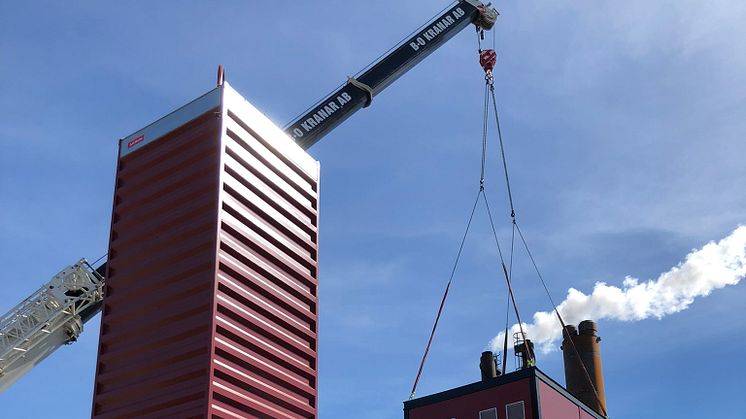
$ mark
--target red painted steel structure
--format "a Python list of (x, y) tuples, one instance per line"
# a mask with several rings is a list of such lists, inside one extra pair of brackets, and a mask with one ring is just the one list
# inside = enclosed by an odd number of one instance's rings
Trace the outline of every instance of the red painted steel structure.
[[(531, 367), (493, 378), (488, 379), (439, 393), (404, 402), (404, 419), (479, 419), (483, 418), (514, 419), (604, 419), (601, 415), (595, 412), (572, 395), (564, 388), (535, 367)], [(508, 416), (509, 409), (513, 416)]]
[(542, 419), (563, 419), (567, 418), (592, 419), (598, 417), (596, 412), (592, 412), (589, 408), (584, 409), (581, 404), (575, 402), (545, 382), (539, 381), (538, 394), (541, 401), (541, 407)]
[(103, 310), (92, 413), (94, 418), (169, 417), (232, 417), (313, 418), (317, 417), (317, 359), (318, 217), (319, 165), (226, 83), (120, 142), (109, 250), (107, 293)]

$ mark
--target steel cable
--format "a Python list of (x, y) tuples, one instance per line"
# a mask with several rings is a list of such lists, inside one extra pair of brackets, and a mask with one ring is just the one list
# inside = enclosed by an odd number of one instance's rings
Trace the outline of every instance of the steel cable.
[(96, 264), (107, 256), (108, 256), (108, 252), (106, 253), (97, 259), (97, 260), (90, 264), (91, 266), (96, 265)]
[[(497, 245), (501, 260), (500, 260), (502, 268), (506, 281), (513, 308), (517, 319), (521, 336), (527, 356), (531, 357), (533, 360), (533, 355), (528, 345), (525, 333), (523, 329), (521, 319), (515, 298), (510, 277), (500, 250), (499, 242), (490, 207), (486, 196), (486, 192), (482, 191), (482, 194), (495, 241)], [(511, 259), (512, 261), (512, 254)]]
[(586, 380), (587, 380), (602, 411), (603, 416), (608, 417), (606, 410), (601, 402), (600, 397), (587, 369), (581, 358), (574, 342), (568, 332), (564, 321), (550, 293), (526, 240), (519, 226), (514, 222), (515, 227), (518, 232), (525, 249), (549, 300), (552, 305), (554, 311), (562, 328), (562, 334), (570, 344), (573, 350), (574, 354), (584, 373)]
[(414, 398), (415, 392), (424, 367), (425, 362), (429, 352), (442, 312), (445, 303), (459, 263), (464, 246), (475, 212), (477, 206), (479, 202), (479, 198), (483, 191), (480, 188), (473, 205), (464, 234), (461, 241), (451, 273), (437, 313), (436, 318), (429, 337), (428, 342), (419, 367), (409, 398), (410, 400)]
[(507, 191), (511, 210), (511, 218), (515, 219), (516, 215), (513, 202), (512, 192), (509, 179), (507, 164), (505, 154), (501, 128), (499, 120), (499, 115), (497, 107), (494, 89), (494, 85), (490, 85), (490, 89), (494, 111), (497, 130), (501, 154), (502, 162), (503, 165)]

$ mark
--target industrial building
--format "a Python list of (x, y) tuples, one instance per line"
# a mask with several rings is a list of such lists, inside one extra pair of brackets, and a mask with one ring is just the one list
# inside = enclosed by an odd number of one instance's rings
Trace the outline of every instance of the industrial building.
[(536, 367), (530, 367), (493, 378), (477, 382), (427, 396), (404, 402), (404, 419), (459, 419), (463, 418), (476, 419), (603, 419), (604, 417), (591, 409)]
[[(567, 389), (555, 381), (529, 362), (531, 357), (521, 356), (521, 369), (503, 375), (497, 367), (494, 355), (490, 352), (484, 352), (480, 360), (481, 381), (404, 402), (404, 419), (601, 419), (607, 416), (606, 411), (600, 349), (595, 322), (587, 320), (579, 324), (580, 334), (574, 326), (566, 326), (565, 340), (562, 345)], [(516, 354), (521, 354), (520, 347), (534, 348), (529, 342), (515, 344)]]
[(317, 416), (317, 296), (318, 196), (319, 164), (225, 82), (208, 93), (120, 141), (110, 239), (106, 298), (103, 309), (92, 412), (94, 418), (133, 417), (232, 417), (311, 418)]

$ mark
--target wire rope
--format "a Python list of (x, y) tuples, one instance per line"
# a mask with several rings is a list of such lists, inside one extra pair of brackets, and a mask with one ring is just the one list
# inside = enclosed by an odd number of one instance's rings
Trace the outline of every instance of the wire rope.
[(419, 366), (418, 370), (409, 398), (410, 400), (414, 398), (417, 386), (420, 378), (438, 325), (442, 314), (443, 308), (445, 303), (458, 266), (465, 242), (469, 232), (482, 190), (480, 189), (472, 207), (465, 231), (460, 244), (453, 267), (442, 298), (438, 310), (424, 353)]

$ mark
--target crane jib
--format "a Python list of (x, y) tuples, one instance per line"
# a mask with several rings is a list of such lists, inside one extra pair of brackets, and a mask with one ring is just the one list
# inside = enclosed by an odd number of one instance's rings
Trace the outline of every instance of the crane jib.
[(410, 38), (406, 40), (366, 71), (357, 77), (354, 82), (349, 82), (327, 97), (306, 113), (291, 123), (285, 130), (302, 148), (307, 149), (318, 141), (327, 133), (369, 102), (372, 95), (378, 93), (475, 20), (479, 14), (479, 10), (474, 1), (464, 0), (457, 3), (442, 14), (427, 24)]
[(430, 27), (423, 31), (418, 37), (414, 38), (414, 41), (410, 42), (409, 45), (414, 51), (418, 51), (422, 47), (426, 46), (427, 42), (431, 41), (446, 30), (450, 26), (456, 23), (457, 20), (462, 18), (466, 14), (461, 7), (456, 7), (451, 14), (446, 15)]

